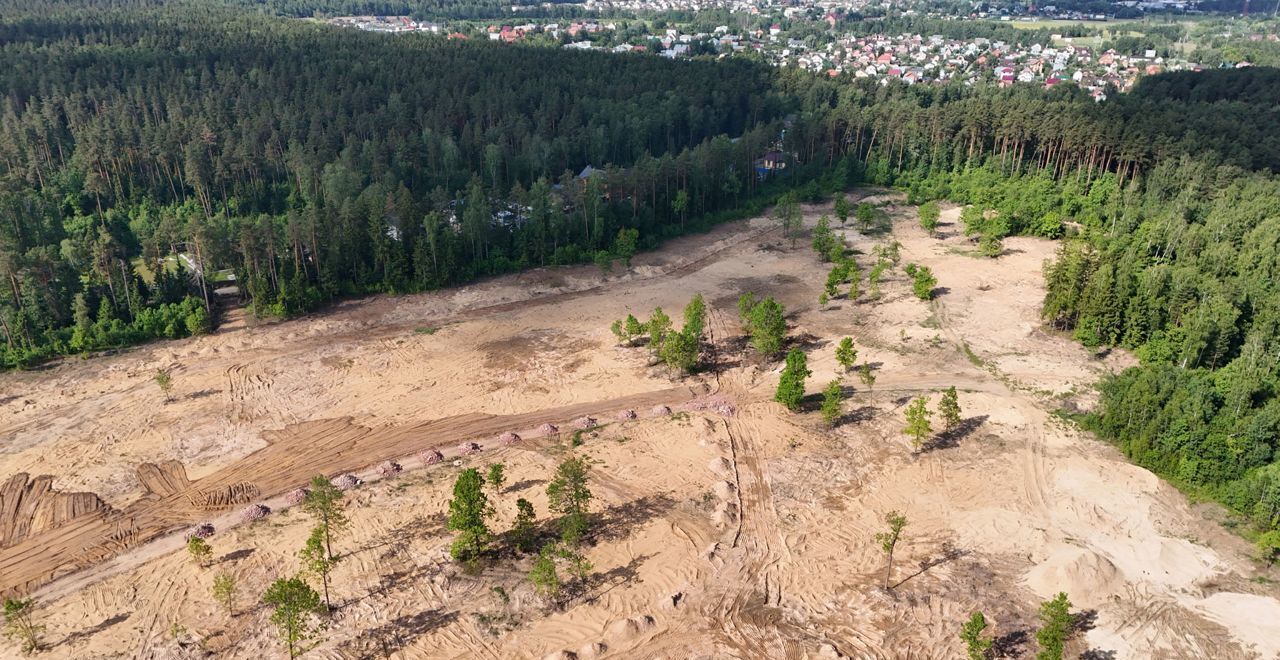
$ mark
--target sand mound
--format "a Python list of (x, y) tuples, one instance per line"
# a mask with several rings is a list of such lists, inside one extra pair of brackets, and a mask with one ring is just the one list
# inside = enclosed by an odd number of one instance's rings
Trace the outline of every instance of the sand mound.
[(719, 457), (712, 460), (708, 465), (709, 470), (719, 475), (727, 476), (732, 473), (732, 465), (728, 458), (724, 457)]
[(538, 428), (539, 433), (544, 436), (553, 436), (559, 433), (558, 427), (556, 425), (549, 423), (544, 423)]
[(671, 408), (665, 405), (657, 405), (652, 410), (652, 414), (656, 416), (661, 416), (670, 415), (672, 412)]
[(607, 645), (601, 642), (593, 642), (585, 645), (578, 650), (576, 655), (579, 660), (594, 660), (604, 655), (608, 650)]
[(724, 528), (737, 522), (739, 512), (736, 503), (732, 502), (722, 502), (712, 515), (712, 521), (718, 528)]
[(499, 443), (505, 446), (515, 445), (521, 441), (521, 437), (516, 433), (507, 431), (501, 434), (498, 438)]
[(629, 410), (624, 410), (618, 413), (617, 418), (621, 421), (625, 421), (634, 420), (638, 417), (634, 410), (627, 409)]
[(543, 660), (577, 660), (578, 656), (576, 653), (565, 650), (554, 652), (543, 656)]
[(733, 497), (737, 490), (736, 485), (729, 481), (718, 481), (713, 487), (716, 496), (723, 500)]
[(1026, 581), (1033, 591), (1046, 598), (1063, 591), (1070, 594), (1073, 602), (1084, 607), (1101, 601), (1123, 589), (1123, 578), (1120, 572), (1110, 560), (1090, 550), (1071, 546), (1064, 546), (1055, 550), (1047, 559), (1028, 571)]
[(300, 504), (305, 501), (306, 498), (309, 493), (309, 490), (305, 488), (297, 488), (286, 494), (285, 499), (286, 503), (291, 506)]
[(655, 627), (657, 621), (647, 614), (616, 621), (607, 628), (606, 634), (610, 639), (621, 640), (633, 639), (647, 632)]

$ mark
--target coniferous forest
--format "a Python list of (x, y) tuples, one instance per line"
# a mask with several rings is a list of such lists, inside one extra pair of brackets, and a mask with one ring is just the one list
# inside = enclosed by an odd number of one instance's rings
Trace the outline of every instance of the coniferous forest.
[[(1046, 266), (1045, 323), (1090, 346), (1130, 348), (1142, 364), (1102, 384), (1101, 410), (1084, 421), (1138, 462), (1192, 491), (1220, 500), (1263, 530), (1280, 528), (1280, 180), (1280, 71), (1262, 68), (1156, 75), (1098, 104), (1075, 88), (883, 85), (769, 67), (741, 59), (686, 61), (450, 40), (428, 35), (379, 35), (244, 11), (241, 4), (131, 0), (0, 0), (0, 363), (13, 368), (64, 355), (210, 331), (219, 315), (213, 289), (230, 286), (259, 315), (305, 313), (341, 296), (427, 290), (522, 268), (620, 257), (737, 214), (757, 211), (789, 188), (811, 201), (860, 182), (900, 187), (916, 202), (944, 198), (967, 205), (964, 230), (991, 240), (1022, 233), (1061, 240), (1059, 258)], [(792, 161), (786, 177), (758, 178), (754, 163), (773, 150)]]

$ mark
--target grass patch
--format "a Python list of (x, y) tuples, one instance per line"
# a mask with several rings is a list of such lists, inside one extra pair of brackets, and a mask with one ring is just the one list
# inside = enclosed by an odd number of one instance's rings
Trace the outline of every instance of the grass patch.
[(422, 326), (415, 328), (414, 333), (418, 335), (433, 335), (441, 329), (436, 326)]

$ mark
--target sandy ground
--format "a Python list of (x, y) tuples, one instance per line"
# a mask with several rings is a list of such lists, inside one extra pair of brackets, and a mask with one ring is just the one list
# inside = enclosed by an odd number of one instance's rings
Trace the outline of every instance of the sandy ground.
[[(0, 378), (0, 474), (51, 474), (60, 490), (95, 492), (138, 532), (91, 561), (74, 559), (103, 530), (78, 520), (0, 551), (5, 587), (37, 588), (52, 658), (280, 657), (282, 653), (258, 596), (272, 579), (298, 570), (296, 554), (312, 523), (298, 510), (280, 510), (256, 524), (233, 526), (237, 506), (191, 508), (191, 495), (244, 482), (258, 500), (280, 509), (280, 494), (317, 471), (355, 470), (372, 481), (349, 494), (350, 530), (341, 535), (333, 592), (336, 610), (311, 657), (496, 658), (653, 658), (960, 657), (959, 624), (977, 609), (992, 621), (1001, 657), (1030, 656), (1038, 602), (1065, 590), (1082, 617), (1070, 652), (1096, 658), (1273, 658), (1280, 655), (1280, 600), (1271, 574), (1248, 559), (1249, 548), (1162, 481), (1052, 414), (1062, 406), (1089, 407), (1091, 383), (1132, 360), (1117, 352), (1103, 358), (1043, 329), (1037, 314), (1051, 242), (1011, 238), (999, 260), (980, 259), (954, 226), (959, 209), (946, 209), (939, 238), (927, 236), (914, 222), (914, 208), (890, 206), (897, 223), (891, 240), (843, 232), (867, 271), (875, 243), (897, 239), (904, 259), (931, 266), (943, 289), (933, 304), (916, 300), (900, 267), (884, 282), (882, 298), (816, 304), (826, 272), (802, 238), (793, 250), (765, 217), (674, 242), (606, 279), (589, 267), (538, 271), (429, 295), (356, 301), (317, 316), (256, 327), (235, 319), (216, 334)], [(562, 608), (538, 598), (525, 578), (531, 558), (505, 555), (472, 576), (448, 560), (447, 501), (459, 466), (505, 462), (508, 486), (495, 498), (494, 530), (506, 530), (521, 496), (547, 518), (545, 483), (571, 450), (591, 459), (596, 527), (585, 549), (594, 571)], [(810, 394), (838, 375), (833, 353), (838, 338), (851, 335), (878, 376), (871, 391), (849, 374), (845, 419), (830, 431), (812, 411), (793, 415), (770, 401), (781, 365), (760, 361), (742, 349), (734, 302), (745, 290), (776, 296), (790, 312), (791, 336), (810, 356)], [(646, 349), (618, 347), (607, 329), (611, 319), (661, 306), (674, 316), (695, 291), (709, 301), (712, 372), (678, 382), (650, 364)], [(957, 385), (966, 423), (922, 452), (915, 452), (900, 431), (909, 398)], [(191, 565), (174, 530), (204, 518), (215, 520), (218, 564), (204, 571)], [(139, 463), (181, 460), (192, 485), (168, 494), (147, 490), (134, 472)], [(873, 538), (890, 509), (909, 519), (886, 591), (885, 558)], [(586, 411), (609, 423), (572, 449), (567, 437), (527, 432), (545, 421), (567, 426)], [(209, 596), (214, 573), (231, 571), (241, 582), (240, 613), (229, 618)], [(369, 467), (390, 456), (403, 457), (406, 473), (377, 481)], [(150, 377), (159, 367), (174, 371), (174, 402), (166, 403)], [(449, 461), (423, 468), (413, 455), (428, 446), (445, 448)], [(486, 449), (477, 457), (455, 457), (458, 438), (476, 438)], [(733, 415), (700, 409), (708, 395), (735, 403)], [(500, 447), (493, 434), (520, 429), (524, 442)], [(40, 554), (53, 538), (66, 550), (55, 562)], [(615, 421), (620, 409), (636, 409), (639, 420)], [(659, 402), (676, 408), (674, 416), (650, 413)], [(809, 225), (828, 208), (806, 208)]]

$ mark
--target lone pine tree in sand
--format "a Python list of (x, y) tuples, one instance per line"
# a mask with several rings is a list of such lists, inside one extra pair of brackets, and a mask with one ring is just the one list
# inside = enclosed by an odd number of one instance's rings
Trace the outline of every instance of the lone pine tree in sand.
[(483, 489), (484, 480), (476, 468), (468, 468), (460, 473), (456, 479), (453, 491), (453, 497), (448, 504), (447, 529), (460, 533), (451, 546), (451, 556), (458, 561), (469, 562), (478, 558), (487, 549), (490, 533), (486, 521), (493, 513)]
[(859, 371), (858, 375), (860, 380), (867, 388), (869, 393), (872, 391), (876, 380), (876, 376), (869, 363), (864, 363), (859, 367)]
[(223, 572), (215, 576), (212, 587), (212, 594), (215, 600), (225, 608), (229, 617), (235, 617), (235, 606), (238, 589), (238, 582), (233, 574)]
[(345, 513), (342, 491), (323, 475), (316, 475), (311, 481), (301, 506), (304, 511), (312, 516), (323, 533), (326, 553), (330, 559), (335, 557), (332, 548), (332, 537), (349, 526), (349, 521)]
[(950, 431), (956, 428), (959, 424), (961, 420), (961, 411), (958, 401), (958, 396), (956, 387), (952, 386), (944, 390), (939, 406), (939, 412), (943, 418), (945, 431)]
[(270, 585), (263, 597), (263, 601), (274, 608), (270, 618), (271, 622), (277, 626), (279, 636), (291, 660), (298, 657), (317, 643), (318, 629), (312, 619), (313, 615), (319, 613), (321, 608), (320, 596), (301, 577), (279, 578)]
[(787, 355), (785, 365), (775, 395), (775, 401), (781, 403), (793, 412), (799, 410), (805, 391), (805, 380), (811, 373), (807, 368), (807, 358), (803, 351), (793, 348)]
[(911, 438), (914, 449), (922, 448), (924, 442), (932, 432), (932, 428), (930, 424), (930, 412), (927, 407), (927, 399), (923, 395), (915, 399), (908, 407), (906, 413), (907, 425), (903, 431)]
[(23, 599), (5, 599), (4, 604), (4, 635), (18, 642), (23, 653), (32, 653), (41, 650), (40, 635), (44, 632), (45, 626), (34, 623), (34, 614), (36, 607), (35, 599), (30, 598)]
[(171, 393), (173, 385), (171, 376), (166, 370), (158, 370), (153, 377), (154, 381), (163, 394), (166, 403), (172, 400)]
[(838, 364), (846, 371), (850, 370), (856, 364), (857, 356), (857, 351), (851, 337), (844, 337), (840, 341), (836, 348), (835, 355)]
[(569, 457), (558, 466), (555, 477), (548, 486), (546, 491), (548, 498), (549, 509), (562, 516), (560, 523), (563, 539), (566, 544), (576, 545), (587, 531), (589, 526), (588, 509), (592, 494), (588, 486), (588, 465), (581, 457)]
[(907, 524), (907, 518), (895, 510), (885, 515), (885, 522), (889, 527), (888, 531), (875, 534), (875, 539), (881, 546), (882, 551), (887, 554), (887, 562), (884, 585), (886, 589), (890, 589), (890, 583), (894, 553), (901, 536), (902, 530)]
[(555, 543), (547, 543), (541, 550), (533, 562), (528, 576), (536, 591), (540, 596), (553, 600), (558, 596), (562, 587), (562, 582), (559, 576), (555, 560)]
[(980, 612), (974, 612), (970, 618), (962, 627), (960, 637), (965, 642), (967, 655), (970, 660), (984, 660), (993, 644), (992, 639), (982, 636), (988, 625), (984, 615)]

